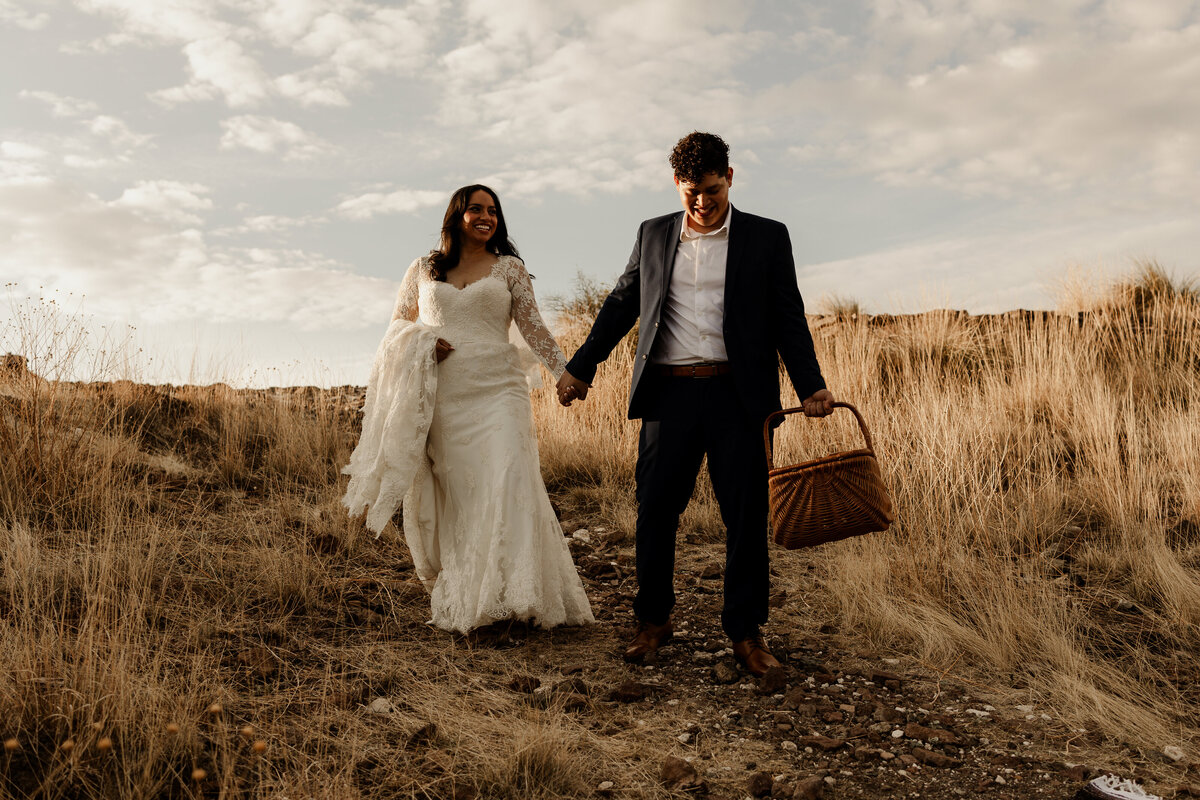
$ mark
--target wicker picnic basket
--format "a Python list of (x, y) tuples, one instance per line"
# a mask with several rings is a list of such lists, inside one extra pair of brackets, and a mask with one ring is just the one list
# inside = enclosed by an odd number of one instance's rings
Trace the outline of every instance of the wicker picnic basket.
[(770, 414), (764, 425), (764, 440), (768, 465), (769, 515), (774, 542), (788, 549), (807, 547), (873, 532), (887, 530), (894, 518), (891, 499), (884, 485), (869, 433), (861, 414), (850, 403), (834, 402), (834, 407), (848, 408), (856, 418), (867, 448), (831, 454), (811, 461), (775, 468), (773, 461), (771, 435), (772, 423), (794, 413), (803, 412), (803, 408), (790, 408)]

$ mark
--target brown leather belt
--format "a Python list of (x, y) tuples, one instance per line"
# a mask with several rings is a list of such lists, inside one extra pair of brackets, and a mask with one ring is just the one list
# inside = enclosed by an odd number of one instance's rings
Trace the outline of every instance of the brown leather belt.
[(658, 374), (675, 377), (708, 378), (728, 374), (731, 370), (729, 362), (716, 362), (714, 363), (704, 363), (685, 365), (654, 365), (654, 369)]

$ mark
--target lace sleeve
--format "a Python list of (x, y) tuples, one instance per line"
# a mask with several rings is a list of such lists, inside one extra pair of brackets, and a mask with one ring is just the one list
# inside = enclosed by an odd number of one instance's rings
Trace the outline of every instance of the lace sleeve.
[(565, 356), (554, 338), (546, 327), (538, 309), (529, 275), (520, 260), (512, 258), (507, 260), (503, 268), (512, 299), (512, 317), (526, 342), (551, 373), (556, 380), (560, 377), (566, 366)]
[(411, 322), (417, 320), (419, 312), (418, 306), (419, 282), (420, 275), (425, 268), (425, 257), (414, 260), (404, 275), (393, 312), (392, 320), (404, 319)]

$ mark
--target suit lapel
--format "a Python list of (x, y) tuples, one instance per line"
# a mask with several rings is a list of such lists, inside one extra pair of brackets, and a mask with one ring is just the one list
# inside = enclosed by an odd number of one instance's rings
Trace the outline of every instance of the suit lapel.
[(665, 302), (674, 268), (684, 216), (684, 212), (679, 212), (667, 227), (662, 256), (663, 269), (660, 299), (660, 314), (662, 302)]
[(749, 241), (749, 233), (746, 229), (746, 218), (730, 205), (730, 227), (725, 274), (724, 299), (723, 303), (726, 320), (731, 307), (731, 299), (737, 289), (738, 282), (745, 263), (745, 255)]

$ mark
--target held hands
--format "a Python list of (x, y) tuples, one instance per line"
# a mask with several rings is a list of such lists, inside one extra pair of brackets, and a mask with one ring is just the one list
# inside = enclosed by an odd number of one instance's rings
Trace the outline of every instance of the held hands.
[(564, 406), (569, 406), (575, 400), (585, 401), (590, 385), (576, 378), (564, 370), (556, 385), (559, 402)]
[(807, 417), (824, 417), (831, 413), (833, 409), (834, 395), (827, 389), (821, 389), (802, 401), (802, 406)]
[(435, 344), (435, 353), (436, 363), (442, 363), (454, 349), (452, 345), (444, 339), (438, 338)]

